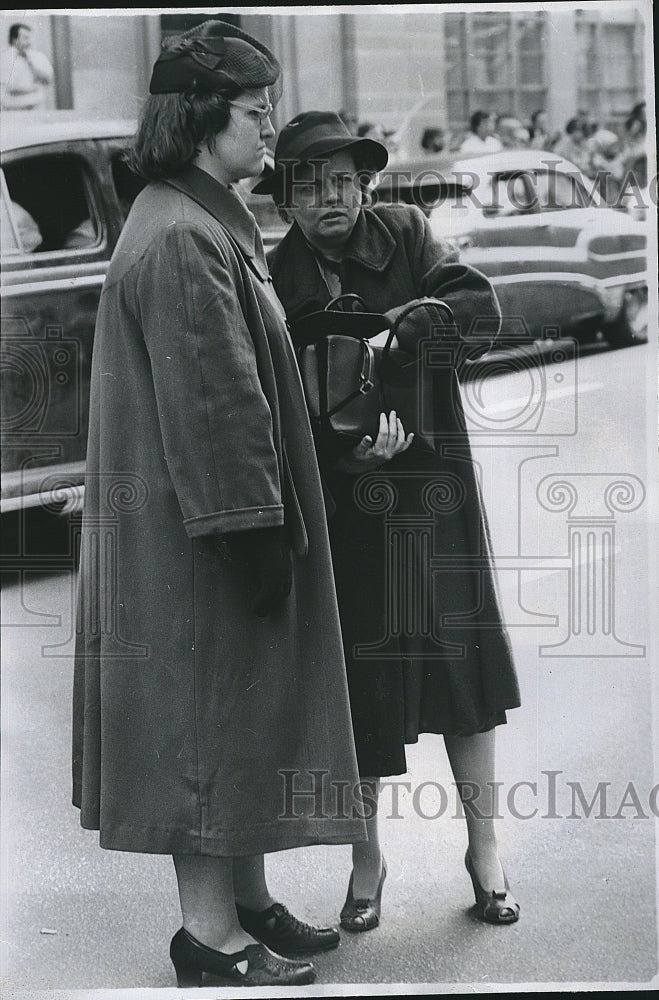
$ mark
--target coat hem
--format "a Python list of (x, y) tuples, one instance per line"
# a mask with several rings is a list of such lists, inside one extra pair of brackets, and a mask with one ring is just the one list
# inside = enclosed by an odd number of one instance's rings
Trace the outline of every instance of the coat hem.
[[(346, 820), (343, 830), (330, 832), (327, 822), (307, 822), (302, 829), (287, 830), (285, 820), (250, 833), (245, 831), (212, 835), (202, 835), (189, 831), (129, 827), (100, 830), (99, 845), (102, 849), (151, 854), (179, 854), (230, 857), (270, 853), (297, 848), (318, 845), (339, 845), (360, 842), (367, 840), (364, 825), (354, 819)], [(99, 830), (98, 824), (81, 819), (81, 824), (85, 829)], [(332, 825), (342, 821), (334, 819)]]

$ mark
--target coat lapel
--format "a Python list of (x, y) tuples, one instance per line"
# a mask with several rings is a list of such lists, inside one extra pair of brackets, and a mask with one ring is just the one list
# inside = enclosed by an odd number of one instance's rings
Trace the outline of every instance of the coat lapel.
[[(314, 259), (313, 254), (299, 228), (294, 224), (276, 249), (269, 257), (271, 272), (282, 301), (287, 303), (287, 316), (292, 321), (312, 312), (324, 309), (331, 297)], [(384, 272), (390, 265), (396, 250), (396, 241), (375, 213), (362, 211), (344, 252), (343, 261), (371, 271)]]

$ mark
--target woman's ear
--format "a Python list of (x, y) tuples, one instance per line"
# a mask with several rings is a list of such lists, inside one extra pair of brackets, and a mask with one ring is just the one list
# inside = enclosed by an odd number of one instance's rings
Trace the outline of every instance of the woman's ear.
[(294, 221), (293, 212), (289, 209), (282, 206), (278, 206), (278, 212), (279, 216), (284, 223), (290, 224)]

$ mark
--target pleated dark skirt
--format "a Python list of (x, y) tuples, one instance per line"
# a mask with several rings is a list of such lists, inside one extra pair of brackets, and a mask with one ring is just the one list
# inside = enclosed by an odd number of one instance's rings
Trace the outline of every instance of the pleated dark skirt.
[[(500, 612), (486, 520), (471, 467), (466, 471), (465, 462), (443, 463), (440, 471), (411, 465), (414, 459), (401, 456), (379, 471), (360, 478), (332, 475), (331, 490), (337, 508), (330, 520), (330, 533), (359, 771), (362, 777), (398, 775), (407, 772), (405, 745), (417, 742), (419, 734), (472, 735), (506, 723), (506, 710), (520, 706), (520, 696), (510, 643)], [(453, 499), (440, 489), (439, 502), (428, 504), (429, 492), (443, 482), (454, 485)]]

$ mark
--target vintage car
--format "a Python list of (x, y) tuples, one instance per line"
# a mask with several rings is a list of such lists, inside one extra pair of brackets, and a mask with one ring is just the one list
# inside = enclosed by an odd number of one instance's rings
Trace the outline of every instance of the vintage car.
[[(85, 121), (64, 112), (51, 112), (43, 118), (17, 113), (2, 116), (0, 194), (2, 237), (2, 511), (69, 501), (82, 492), (87, 429), (89, 382), (93, 333), (101, 286), (127, 211), (144, 183), (127, 169), (123, 154), (136, 125), (133, 121)], [(251, 184), (244, 185), (244, 193), (261, 226), (267, 248), (282, 237), (283, 226), (270, 199), (250, 195)]]
[[(525, 339), (572, 337), (587, 339), (602, 333), (613, 348), (647, 340), (647, 224), (627, 212), (604, 203), (594, 185), (576, 166), (548, 151), (510, 150), (476, 157), (429, 157), (411, 162), (393, 160), (381, 174), (372, 196), (376, 201), (413, 203), (425, 210), (435, 236), (453, 241), (461, 252), (461, 260), (483, 271), (495, 285), (504, 318), (500, 340), (516, 343)], [(642, 191), (627, 190), (626, 204), (644, 195)]]

